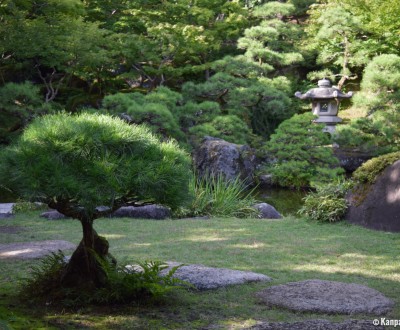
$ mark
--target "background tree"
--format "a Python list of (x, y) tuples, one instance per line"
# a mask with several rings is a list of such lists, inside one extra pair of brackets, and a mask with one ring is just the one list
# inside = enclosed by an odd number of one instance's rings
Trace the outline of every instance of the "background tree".
[(189, 157), (172, 142), (161, 142), (144, 127), (129, 125), (122, 120), (103, 115), (83, 114), (75, 116), (61, 114), (45, 116), (34, 120), (17, 142), (3, 150), (0, 155), (0, 183), (26, 200), (44, 202), (61, 213), (80, 221), (83, 231), (83, 239), (72, 256), (60, 280), (63, 285), (69, 286), (102, 287), (108, 282), (103, 263), (109, 263), (108, 242), (97, 234), (93, 227), (93, 221), (97, 218), (105, 216), (121, 206), (141, 201), (150, 201), (176, 207), (189, 198), (188, 181), (191, 175)]
[(27, 82), (20, 84), (12, 83), (8, 83), (1, 87), (0, 88), (0, 143), (9, 143), (12, 138), (16, 137), (27, 124), (35, 117), (53, 111), (53, 107), (50, 105), (43, 102), (40, 93), (40, 88), (29, 82)]
[(343, 147), (347, 147), (358, 148), (374, 155), (378, 155), (399, 150), (400, 144), (400, 132), (398, 128), (400, 124), (400, 57), (393, 54), (385, 54), (376, 57), (366, 66), (361, 84), (361, 91), (354, 96), (354, 106), (365, 111), (366, 116), (352, 120), (348, 125), (339, 125), (335, 138), (336, 142)]

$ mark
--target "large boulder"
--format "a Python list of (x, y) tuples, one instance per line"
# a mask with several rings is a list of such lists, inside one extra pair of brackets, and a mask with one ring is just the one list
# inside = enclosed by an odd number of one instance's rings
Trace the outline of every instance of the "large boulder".
[(254, 208), (259, 212), (258, 217), (258, 218), (263, 219), (281, 219), (282, 217), (282, 215), (271, 205), (267, 203), (263, 202), (264, 203), (260, 203), (253, 205), (253, 209)]
[(361, 185), (355, 188), (347, 197), (350, 206), (345, 217), (348, 222), (364, 226), (368, 228), (393, 232), (400, 232), (400, 159), (388, 167), (379, 175), (374, 183), (369, 185)]
[(238, 177), (250, 184), (254, 182), (254, 174), (258, 161), (253, 150), (248, 145), (240, 145), (228, 142), (222, 139), (210, 137), (205, 137), (200, 145), (194, 152), (194, 161), (195, 167), (199, 176), (202, 177), (206, 175), (222, 175), (225, 179), (230, 180), (234, 179)]
[(40, 214), (40, 217), (47, 218), (45, 219), (53, 220), (66, 219), (67, 217), (63, 214), (59, 212), (56, 210), (48, 210), (50, 211), (46, 211)]
[(373, 157), (371, 153), (361, 151), (354, 149), (343, 148), (337, 147), (338, 148), (333, 148), (334, 154), (338, 159), (341, 167), (348, 173), (352, 173), (364, 163)]
[(161, 205), (151, 204), (152, 205), (137, 206), (139, 207), (129, 206), (121, 207), (112, 214), (112, 217), (126, 217), (130, 218), (153, 219), (160, 220), (172, 217), (170, 209)]

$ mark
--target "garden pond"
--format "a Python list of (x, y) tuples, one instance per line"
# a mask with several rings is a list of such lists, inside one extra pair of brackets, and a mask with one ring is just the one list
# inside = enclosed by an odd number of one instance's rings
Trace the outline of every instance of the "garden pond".
[(303, 203), (303, 198), (308, 194), (308, 190), (295, 190), (273, 187), (275, 188), (259, 188), (256, 192), (256, 197), (259, 201), (267, 203), (275, 207), (282, 215), (286, 216), (290, 214), (295, 215), (300, 208), (302, 207)]
[[(265, 202), (274, 206), (281, 214), (286, 215), (293, 214), (294, 216), (299, 209), (300, 209), (303, 204), (303, 199), (306, 195), (308, 191), (302, 190), (294, 190), (279, 188), (260, 188), (256, 190), (256, 198), (261, 202)], [(8, 191), (0, 187), (0, 203), (6, 203), (15, 202), (17, 199), (17, 197), (13, 195)]]

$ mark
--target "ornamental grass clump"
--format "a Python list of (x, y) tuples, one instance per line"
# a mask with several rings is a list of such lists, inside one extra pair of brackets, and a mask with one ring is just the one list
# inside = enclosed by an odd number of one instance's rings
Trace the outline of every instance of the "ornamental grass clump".
[(205, 176), (201, 178), (192, 179), (191, 184), (191, 188), (194, 192), (194, 196), (189, 212), (193, 215), (201, 215), (244, 218), (247, 217), (256, 217), (258, 211), (252, 207), (257, 201), (254, 196), (254, 189), (249, 190), (249, 187), (238, 178), (231, 180), (227, 180), (221, 175), (217, 175), (215, 176)]
[(304, 199), (304, 205), (298, 212), (299, 215), (304, 216), (312, 220), (323, 222), (334, 222), (342, 220), (346, 212), (348, 205), (345, 196), (347, 192), (351, 187), (351, 181), (339, 181), (341, 182), (318, 186), (316, 191), (308, 194)]

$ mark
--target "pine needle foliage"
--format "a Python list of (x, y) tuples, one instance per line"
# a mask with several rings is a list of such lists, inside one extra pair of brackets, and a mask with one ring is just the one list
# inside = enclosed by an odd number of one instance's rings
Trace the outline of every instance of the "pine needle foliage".
[(93, 213), (98, 205), (112, 206), (115, 201), (123, 198), (134, 200), (152, 200), (174, 207), (188, 199), (188, 182), (191, 175), (190, 166), (190, 157), (172, 141), (161, 142), (145, 127), (137, 125), (129, 125), (122, 120), (111, 116), (83, 113), (79, 115), (70, 115), (63, 113), (41, 117), (35, 120), (16, 143), (2, 152), (0, 156), (0, 177), (3, 185), (11, 189), (24, 199), (47, 203), (54, 199), (77, 203), (89, 213)]
[(274, 182), (281, 186), (286, 187), (298, 188), (314, 186), (319, 183), (327, 182), (341, 175), (344, 171), (340, 168), (338, 159), (334, 156), (330, 143), (330, 137), (328, 133), (323, 132), (324, 126), (313, 122), (316, 117), (310, 113), (295, 115), (281, 124), (266, 144), (264, 151), (275, 161), (264, 169), (272, 174)]

